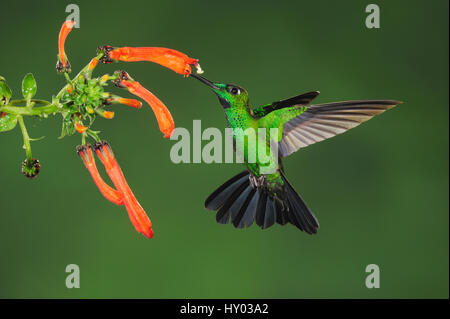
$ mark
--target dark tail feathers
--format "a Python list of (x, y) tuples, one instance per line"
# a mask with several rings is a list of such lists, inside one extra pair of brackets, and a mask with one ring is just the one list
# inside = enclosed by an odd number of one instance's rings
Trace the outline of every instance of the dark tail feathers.
[(282, 194), (282, 200), (276, 198), (266, 190), (262, 188), (254, 189), (250, 184), (248, 171), (243, 171), (226, 182), (210, 195), (205, 202), (205, 207), (210, 210), (218, 211), (216, 217), (217, 222), (223, 224), (227, 224), (230, 220), (236, 228), (250, 227), (254, 222), (263, 229), (270, 227), (276, 222), (279, 224), (284, 225), (289, 222), (301, 230), (314, 235), (319, 227), (317, 219), (293, 188), (282, 172), (282, 178), (284, 182)]

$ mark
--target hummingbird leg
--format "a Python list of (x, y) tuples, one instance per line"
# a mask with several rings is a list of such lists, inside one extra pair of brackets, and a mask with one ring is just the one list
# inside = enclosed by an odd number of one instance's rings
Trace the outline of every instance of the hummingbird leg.
[(281, 209), (281, 211), (289, 211), (289, 206), (285, 204), (284, 200), (281, 198), (277, 196), (274, 196), (274, 199), (280, 207)]
[(265, 178), (264, 176), (256, 177), (255, 175), (251, 174), (250, 173), (249, 178), (250, 184), (253, 189), (257, 188), (261, 188), (264, 184), (265, 182)]
[[(269, 191), (269, 196), (275, 201), (276, 205), (280, 208), (282, 212), (287, 211), (289, 211), (289, 205), (286, 205), (286, 201), (285, 196), (282, 192), (282, 189), (277, 189), (279, 190), (271, 194)], [(262, 189), (266, 188), (266, 192), (267, 190), (267, 185), (266, 176), (262, 175), (258, 177), (252, 174), (249, 175), (249, 180), (250, 184), (253, 189)]]
[(256, 177), (254, 175), (250, 174), (249, 175), (249, 181), (252, 188), (255, 189), (256, 187)]
[(265, 183), (265, 178), (264, 176), (260, 176), (257, 180), (258, 187), (262, 187)]

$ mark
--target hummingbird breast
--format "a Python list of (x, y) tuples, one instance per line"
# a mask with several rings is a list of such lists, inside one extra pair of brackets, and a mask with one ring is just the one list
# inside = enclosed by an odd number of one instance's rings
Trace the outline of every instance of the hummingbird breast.
[(256, 127), (256, 122), (245, 109), (237, 108), (230, 108), (225, 111), (225, 115), (228, 127), (233, 128), (231, 129), (240, 128), (244, 130), (251, 127)]
[[(233, 147), (238, 159), (244, 162), (251, 173), (256, 176), (261, 176), (261, 174), (268, 174), (261, 171), (261, 167), (268, 167), (268, 165), (274, 166), (271, 173), (275, 173), (278, 167), (276, 159), (277, 156), (273, 153), (270, 147), (270, 143), (265, 139), (261, 139), (261, 137), (265, 137), (265, 134), (260, 135), (258, 128), (258, 120), (251, 116), (247, 109), (237, 108), (230, 108), (225, 111), (228, 127), (232, 129)], [(267, 155), (261, 158), (261, 152)]]

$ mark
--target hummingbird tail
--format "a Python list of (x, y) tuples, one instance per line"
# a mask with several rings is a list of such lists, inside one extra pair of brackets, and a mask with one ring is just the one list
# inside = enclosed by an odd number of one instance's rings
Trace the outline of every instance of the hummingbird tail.
[(284, 183), (284, 188), (286, 196), (285, 202), (289, 203), (288, 204), (288, 210), (284, 213), (288, 214), (289, 222), (301, 230), (306, 232), (310, 234), (315, 234), (320, 226), (318, 221), (313, 212), (309, 208), (300, 196), (294, 189), (285, 176), (284, 172), (280, 172)]
[[(205, 207), (210, 210), (217, 211), (216, 217), (217, 223), (225, 224), (232, 220), (236, 228), (242, 228), (245, 226), (250, 227), (255, 218), (255, 212), (258, 201), (259, 193), (249, 185), (249, 171), (244, 171), (230, 179), (214, 191), (205, 201)], [(239, 214), (239, 224), (234, 222), (237, 218)]]
[(263, 229), (270, 227), (276, 222), (282, 225), (289, 223), (310, 234), (315, 234), (319, 225), (318, 221), (310, 210), (288, 182), (283, 173), (281, 175), (283, 182), (280, 189), (276, 189), (279, 195), (275, 195), (275, 190), (271, 190), (265, 183), (263, 179), (261, 184), (255, 186), (255, 182), (250, 182), (256, 178), (247, 171), (243, 171), (226, 182), (210, 195), (205, 202), (205, 207), (210, 210), (217, 211), (216, 217), (217, 223), (226, 224), (231, 221), (235, 228), (239, 228), (250, 227), (254, 222)]

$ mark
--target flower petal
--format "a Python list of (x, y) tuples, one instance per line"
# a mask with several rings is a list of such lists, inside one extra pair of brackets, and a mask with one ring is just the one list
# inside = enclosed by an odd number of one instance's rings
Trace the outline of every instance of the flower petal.
[(58, 41), (59, 60), (57, 66), (57, 70), (61, 72), (63, 71), (70, 72), (70, 64), (65, 53), (64, 45), (67, 37), (70, 32), (75, 24), (75, 22), (71, 20), (66, 20), (63, 24), (60, 30)]
[(173, 132), (175, 125), (172, 116), (170, 112), (164, 104), (156, 96), (146, 89), (136, 81), (122, 80), (121, 84), (128, 88), (129, 92), (141, 98), (147, 102), (152, 109), (154, 113), (158, 123), (160, 130), (164, 135), (165, 138), (169, 138)]
[(122, 195), (123, 203), (127, 210), (130, 220), (138, 232), (149, 238), (153, 238), (152, 224), (146, 213), (140, 205), (127, 183), (122, 171), (109, 145), (105, 142), (100, 142), (95, 145), (95, 150), (97, 155), (102, 162), (112, 182)]
[(182, 75), (190, 75), (192, 71), (191, 65), (198, 65), (198, 59), (191, 58), (183, 53), (172, 49), (160, 47), (122, 47), (108, 51), (109, 59), (128, 62), (144, 61), (148, 61), (156, 63), (168, 68)]
[(140, 100), (124, 98), (116, 97), (118, 98), (113, 98), (111, 101), (111, 103), (123, 104), (134, 108), (141, 108), (142, 106), (142, 102), (138, 101)]
[(74, 126), (75, 126), (75, 130), (79, 133), (81, 133), (79, 134), (85, 133), (88, 128), (88, 127), (85, 126), (77, 122), (76, 122)]
[(123, 203), (122, 197), (120, 193), (105, 183), (97, 169), (94, 158), (93, 157), (92, 150), (90, 145), (86, 146), (81, 146), (77, 147), (77, 151), (78, 155), (83, 159), (84, 164), (90, 173), (95, 183), (102, 194), (106, 199), (117, 205), (122, 205)]

